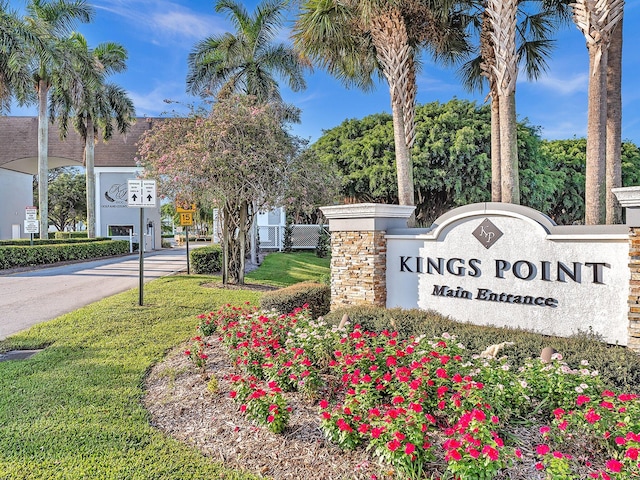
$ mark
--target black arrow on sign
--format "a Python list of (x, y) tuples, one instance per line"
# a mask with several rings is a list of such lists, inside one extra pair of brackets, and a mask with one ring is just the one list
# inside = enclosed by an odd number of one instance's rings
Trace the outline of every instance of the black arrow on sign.
[(137, 199), (137, 195), (135, 194), (132, 195), (132, 200), (135, 202)]
[(149, 202), (151, 201), (153, 197), (149, 194), (147, 197), (147, 198)]

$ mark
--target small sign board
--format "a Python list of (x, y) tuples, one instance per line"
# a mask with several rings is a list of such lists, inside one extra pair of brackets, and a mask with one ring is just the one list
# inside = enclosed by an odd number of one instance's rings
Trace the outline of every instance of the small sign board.
[(128, 207), (156, 207), (156, 180), (135, 180), (129, 179), (127, 182), (127, 189)]
[(190, 212), (183, 212), (185, 213), (180, 213), (180, 225), (183, 226), (192, 226), (193, 224), (193, 214)]
[(27, 233), (31, 234), (35, 234), (39, 233), (39, 221), (37, 220), (32, 220), (26, 219), (28, 220), (24, 220), (24, 232)]
[(37, 207), (33, 206), (29, 206), (25, 207), (25, 220), (37, 220)]

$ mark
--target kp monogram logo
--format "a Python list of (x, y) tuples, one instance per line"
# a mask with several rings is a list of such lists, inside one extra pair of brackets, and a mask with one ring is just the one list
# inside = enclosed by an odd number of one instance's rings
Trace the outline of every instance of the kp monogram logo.
[(475, 238), (488, 250), (503, 234), (489, 219), (485, 219), (472, 233)]

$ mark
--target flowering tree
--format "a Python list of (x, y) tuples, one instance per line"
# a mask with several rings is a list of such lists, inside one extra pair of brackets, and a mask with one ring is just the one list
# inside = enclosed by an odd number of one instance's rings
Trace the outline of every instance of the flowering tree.
[[(284, 110), (276, 104), (258, 104), (254, 97), (237, 95), (217, 101), (209, 115), (195, 113), (185, 118), (171, 118), (157, 124), (141, 138), (139, 145), (140, 162), (145, 169), (145, 176), (157, 179), (160, 191), (170, 198), (190, 203), (196, 200), (219, 209), (222, 215), (223, 272), (223, 283), (244, 283), (244, 263), (247, 233), (256, 212), (286, 202), (295, 190), (300, 203), (312, 197), (304, 194), (306, 181), (320, 182), (324, 175), (310, 175), (304, 171), (314, 170), (308, 154), (304, 154), (304, 142), (289, 134), (284, 125)], [(296, 179), (295, 185), (290, 185), (292, 177)]]

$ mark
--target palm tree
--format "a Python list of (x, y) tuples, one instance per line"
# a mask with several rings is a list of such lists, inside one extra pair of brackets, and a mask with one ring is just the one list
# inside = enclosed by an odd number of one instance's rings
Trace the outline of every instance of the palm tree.
[(31, 73), (26, 63), (19, 61), (26, 57), (26, 51), (29, 45), (39, 48), (44, 55), (46, 51), (46, 45), (40, 44), (37, 38), (33, 37), (19, 18), (17, 13), (9, 9), (9, 2), (2, 0), (0, 4), (0, 113), (5, 113), (9, 111), (12, 98), (17, 97), (27, 102), (35, 99), (34, 93), (31, 87)]
[[(63, 46), (64, 40), (77, 21), (90, 22), (94, 9), (83, 0), (30, 0), (26, 7), (28, 15), (23, 20), (31, 35), (39, 40), (39, 44), (31, 44), (23, 60), (25, 65), (30, 65), (32, 79), (38, 99), (38, 166), (39, 186), (40, 238), (48, 238), (48, 194), (47, 189), (48, 163), (48, 96), (51, 86), (55, 83), (60, 88), (67, 88), (77, 75), (77, 71), (67, 49)], [(43, 43), (49, 47), (46, 51), (38, 47)]]
[[(466, 63), (460, 71), (466, 88), (482, 90), (484, 78), (489, 86), (489, 96), (491, 100), (492, 137), (491, 148), (492, 170), (492, 201), (519, 203), (519, 180), (516, 130), (515, 89), (519, 65), (523, 64), (528, 79), (537, 79), (547, 68), (546, 59), (550, 54), (554, 42), (549, 37), (556, 27), (568, 19), (568, 9), (563, 0), (527, 0), (503, 2), (492, 0), (482, 0), (474, 8), (480, 12), (473, 15), (475, 21), (470, 23), (480, 30), (479, 56)], [(537, 4), (533, 9), (531, 3)]]
[[(287, 0), (267, 0), (258, 5), (254, 13), (249, 14), (241, 3), (231, 0), (217, 0), (215, 6), (216, 12), (226, 12), (236, 29), (235, 33), (228, 32), (222, 35), (211, 36), (197, 43), (188, 57), (187, 91), (193, 94), (203, 96), (217, 95), (223, 97), (235, 93), (243, 93), (255, 96), (260, 103), (273, 102), (283, 105), (276, 76), (284, 79), (293, 91), (299, 91), (307, 87), (302, 73), (306, 65), (290, 46), (273, 42), (283, 21), (282, 13), (287, 4)], [(289, 107), (289, 119), (297, 121), (299, 115), (296, 109)]]
[(606, 147), (606, 164), (605, 169), (606, 183), (606, 224), (618, 224), (622, 222), (622, 209), (611, 189), (622, 186), (621, 157), (622, 132), (621, 126), (622, 110), (621, 87), (623, 28), (623, 20), (622, 16), (617, 26), (613, 31), (608, 53), (606, 90), (607, 96)]
[(133, 122), (135, 112), (132, 100), (120, 86), (103, 82), (109, 74), (120, 72), (126, 69), (127, 52), (120, 44), (109, 42), (98, 45), (94, 50), (89, 49), (84, 36), (75, 33), (71, 38), (78, 58), (85, 58), (88, 54), (93, 60), (93, 69), (83, 76), (82, 83), (77, 89), (83, 93), (76, 97), (70, 96), (67, 89), (52, 89), (51, 116), (59, 115), (61, 134), (66, 135), (69, 118), (71, 117), (74, 127), (84, 141), (84, 155), (86, 174), (87, 216), (88, 238), (95, 238), (95, 193), (94, 148), (97, 135), (101, 132), (105, 142), (111, 138), (115, 127), (122, 134), (126, 133)]
[(604, 223), (606, 219), (605, 202), (606, 194), (605, 187), (606, 161), (607, 78), (607, 69), (610, 38), (623, 16), (624, 0), (577, 0), (572, 5), (575, 23), (584, 35), (589, 53), (589, 66), (590, 76), (588, 94), (587, 142), (586, 161), (585, 204), (585, 224), (590, 225)]
[(453, 9), (458, 2), (442, 1), (438, 3), (409, 0), (345, 0), (304, 0), (300, 15), (294, 27), (294, 42), (300, 50), (346, 84), (365, 89), (373, 88), (375, 75), (384, 77), (389, 85), (393, 120), (399, 204), (404, 205), (414, 205), (414, 189), (410, 150), (414, 136), (414, 113), (415, 109), (417, 57), (420, 48), (427, 48), (437, 60), (453, 61), (468, 49), (462, 17)]

